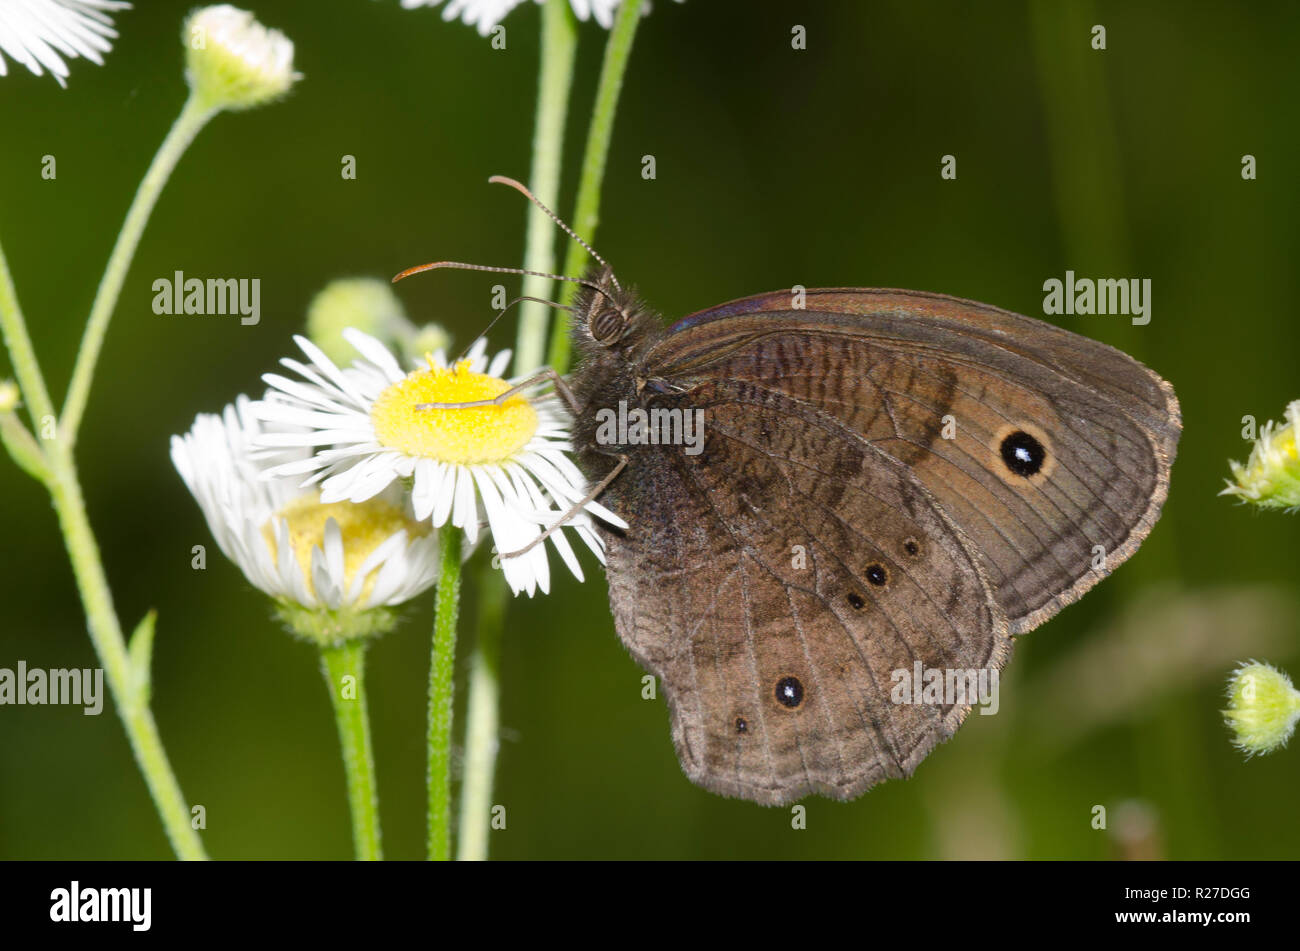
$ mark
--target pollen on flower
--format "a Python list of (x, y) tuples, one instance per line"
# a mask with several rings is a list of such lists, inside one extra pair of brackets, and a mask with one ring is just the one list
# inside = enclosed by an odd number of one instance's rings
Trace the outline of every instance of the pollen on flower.
[[(410, 521), (400, 509), (379, 498), (360, 503), (342, 502), (324, 504), (319, 501), (319, 493), (310, 493), (291, 501), (273, 515), (263, 527), (262, 534), (273, 558), (278, 559), (276, 528), (281, 519), (287, 523), (289, 542), (309, 590), (315, 594), (312, 571), (312, 552), (317, 546), (323, 549), (327, 523), (331, 518), (338, 524), (343, 542), (344, 564), (344, 577), (349, 588), (363, 563), (382, 542), (403, 529), (411, 536), (421, 536), (428, 533), (428, 525)], [(363, 601), (374, 581), (372, 576), (366, 582), (359, 596)]]
[(510, 384), (499, 378), (470, 371), (468, 361), (462, 361), (453, 368), (439, 367), (429, 358), (427, 368), (418, 370), (384, 390), (372, 404), (371, 417), (379, 443), (412, 456), (418, 456), (456, 464), (501, 462), (511, 458), (531, 440), (538, 428), (538, 415), (527, 399), (520, 396), (509, 397), (503, 404), (479, 407), (419, 410), (416, 406), (427, 403), (468, 403), (495, 398), (510, 388)]

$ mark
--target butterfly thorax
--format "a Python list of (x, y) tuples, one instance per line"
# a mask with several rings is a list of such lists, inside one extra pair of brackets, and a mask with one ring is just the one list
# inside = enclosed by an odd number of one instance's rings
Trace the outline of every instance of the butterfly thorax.
[(577, 365), (570, 378), (570, 384), (581, 410), (574, 422), (574, 443), (581, 457), (606, 470), (608, 466), (591, 459), (592, 455), (610, 457), (625, 453), (631, 447), (598, 436), (601, 412), (624, 413), (643, 406), (644, 375), (642, 371), (646, 355), (664, 334), (661, 318), (630, 289), (624, 289), (614, 284), (610, 269), (590, 270), (584, 279), (590, 282), (575, 296), (571, 334)]

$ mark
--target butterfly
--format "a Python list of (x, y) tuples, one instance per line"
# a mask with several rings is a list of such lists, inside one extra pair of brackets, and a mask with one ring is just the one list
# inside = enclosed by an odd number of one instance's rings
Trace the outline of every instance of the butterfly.
[[(850, 800), (886, 778), (909, 776), (936, 745), (953, 735), (977, 699), (972, 684), (1006, 664), (1016, 637), (1037, 627), (1131, 556), (1150, 531), (1164, 504), (1182, 423), (1173, 387), (1133, 358), (1109, 346), (1033, 318), (942, 294), (875, 288), (793, 289), (747, 297), (692, 314), (669, 327), (592, 252), (600, 263), (579, 280), (570, 323), (577, 364), (562, 389), (574, 412), (573, 444), (602, 504), (626, 520), (627, 530), (605, 528), (609, 598), (617, 634), (639, 664), (658, 678), (667, 702), (675, 751), (688, 778), (717, 793), (777, 806), (814, 794)], [(900, 699), (900, 686), (923, 680), (944, 686)], [(693, 423), (703, 438), (685, 439)]]

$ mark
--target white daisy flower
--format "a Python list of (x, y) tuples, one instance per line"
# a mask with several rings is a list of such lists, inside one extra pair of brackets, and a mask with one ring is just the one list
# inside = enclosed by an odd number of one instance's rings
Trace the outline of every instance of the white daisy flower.
[[(498, 25), (511, 10), (522, 4), (526, 0), (448, 0), (442, 8), (442, 18), (447, 21), (459, 18), (468, 25), (476, 26), (479, 33), (486, 36)], [(612, 26), (614, 13), (621, 0), (569, 0), (576, 17), (583, 21), (593, 18), (603, 27), (608, 29)], [(407, 9), (439, 6), (444, 0), (402, 0), (402, 6)], [(540, 4), (545, 0), (535, 0)]]
[[(389, 626), (390, 615), (381, 609), (408, 601), (430, 587), (436, 580), (438, 557), (436, 537), (427, 524), (413, 520), (404, 510), (400, 493), (377, 494), (361, 504), (323, 503), (317, 490), (300, 488), (296, 479), (267, 479), (254, 455), (264, 455), (255, 442), (267, 430), (254, 415), (252, 401), (242, 395), (220, 415), (200, 414), (189, 433), (171, 439), (171, 459), (200, 507), (221, 551), (239, 567), (252, 584), (278, 601), (288, 621), (296, 608), (319, 617), (324, 641), (376, 632)], [(282, 453), (280, 459), (304, 454), (299, 450)], [(346, 623), (331, 629), (341, 614)], [(302, 634), (302, 623), (292, 624)]]
[(98, 65), (103, 65), (102, 54), (110, 51), (112, 42), (118, 35), (107, 12), (130, 8), (130, 3), (119, 0), (3, 0), (0, 4), (0, 76), (8, 75), (4, 53), (39, 77), (47, 70), (62, 87), (70, 71), (64, 60), (83, 57)]
[[(441, 351), (426, 358), (426, 364), (408, 374), (382, 343), (352, 328), (343, 334), (361, 355), (342, 371), (315, 344), (303, 337), (294, 338), (311, 363), (286, 358), (280, 361), (302, 379), (270, 374), (263, 377), (279, 398), (258, 403), (253, 410), (262, 420), (299, 431), (262, 434), (258, 443), (274, 452), (310, 446), (317, 451), (310, 458), (270, 464), (268, 476), (306, 478), (302, 485), (320, 484), (322, 502), (365, 502), (399, 480), (409, 480), (414, 517), (439, 527), (450, 521), (474, 541), (486, 520), (513, 593), (549, 591), (549, 566), (543, 543), (516, 557), (506, 557), (534, 543), (587, 495), (587, 483), (570, 458), (568, 418), (555, 397), (514, 396), (497, 406), (420, 410), (418, 404), (470, 402), (498, 397), (513, 385), (500, 376), (511, 358), (507, 350), (488, 360), (481, 340), (452, 368)], [(603, 563), (604, 544), (593, 528), (591, 515), (622, 528), (627, 524), (598, 503), (588, 500), (577, 515), (548, 536), (566, 565), (580, 581), (583, 572), (562, 530), (573, 529)]]

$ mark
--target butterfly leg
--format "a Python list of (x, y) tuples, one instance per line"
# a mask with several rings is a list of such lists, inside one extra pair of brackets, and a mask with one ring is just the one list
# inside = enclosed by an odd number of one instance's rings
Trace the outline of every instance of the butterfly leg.
[(543, 533), (521, 549), (500, 555), (502, 559), (519, 557), (527, 553), (575, 517), (589, 503), (608, 487), (628, 463), (629, 457), (620, 453), (617, 465), (595, 486), (587, 494), (584, 498), (572, 506), (554, 523), (545, 529)]
[(491, 399), (463, 402), (434, 402), (417, 404), (415, 408), (419, 410), (472, 408), (503, 405), (506, 401), (529, 387), (541, 382), (550, 381), (573, 415), (577, 415), (582, 411), (574, 394), (562, 377), (552, 368), (546, 367)]

